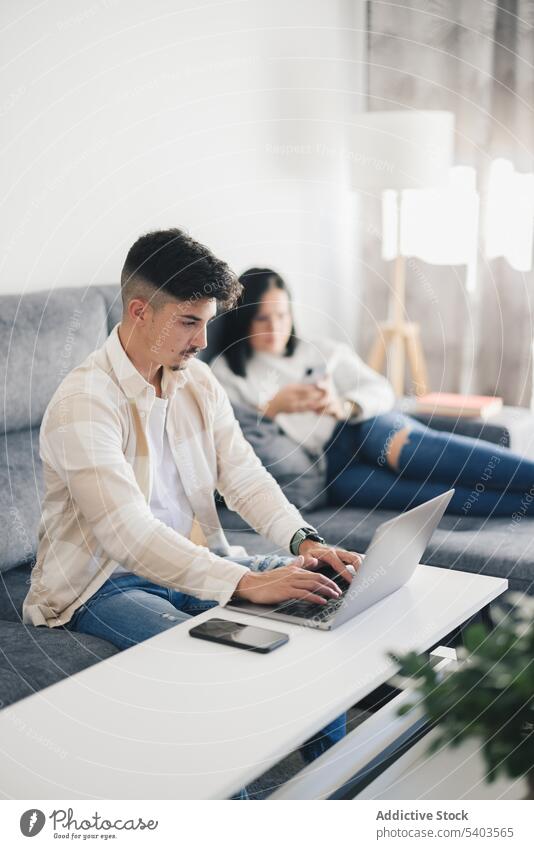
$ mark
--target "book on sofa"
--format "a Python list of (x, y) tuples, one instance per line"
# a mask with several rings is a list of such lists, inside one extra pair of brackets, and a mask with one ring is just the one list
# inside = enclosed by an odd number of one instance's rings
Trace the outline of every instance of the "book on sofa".
[(503, 406), (503, 399), (499, 397), (478, 395), (463, 395), (459, 394), (434, 392), (418, 397), (415, 406), (415, 413), (447, 415), (458, 417), (488, 419), (501, 411)]

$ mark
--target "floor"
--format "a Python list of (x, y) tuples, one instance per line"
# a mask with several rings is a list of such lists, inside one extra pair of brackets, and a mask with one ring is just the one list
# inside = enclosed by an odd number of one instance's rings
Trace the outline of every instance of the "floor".
[[(268, 798), (270, 794), (274, 792), (283, 784), (304, 768), (305, 762), (298, 751), (294, 751), (247, 786), (247, 790), (250, 798), (255, 800)], [(351, 731), (369, 716), (367, 712), (355, 707), (348, 710), (347, 725), (347, 732)]]

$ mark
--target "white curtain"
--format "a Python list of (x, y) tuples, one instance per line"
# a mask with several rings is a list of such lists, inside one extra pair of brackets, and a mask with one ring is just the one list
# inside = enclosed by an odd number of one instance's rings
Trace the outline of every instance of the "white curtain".
[[(508, 158), (519, 171), (534, 171), (534, 3), (530, 0), (501, 0), (497, 2), (467, 0), (370, 0), (367, 5), (368, 53), (368, 109), (373, 110), (409, 108), (450, 110), (455, 114), (456, 134), (455, 163), (475, 167), (483, 214), (490, 163), (498, 157)], [(486, 259), (481, 242), (475, 293), (466, 291), (464, 267), (435, 267), (414, 259), (408, 261), (407, 317), (421, 325), (432, 390), (502, 394), (507, 404), (529, 405), (531, 396), (531, 354), (533, 333), (534, 273), (514, 271), (505, 259)], [(365, 248), (360, 281), (364, 307), (361, 329), (362, 347), (371, 342), (374, 321), (385, 316), (391, 269), (380, 258), (378, 210), (367, 208), (359, 223)]]

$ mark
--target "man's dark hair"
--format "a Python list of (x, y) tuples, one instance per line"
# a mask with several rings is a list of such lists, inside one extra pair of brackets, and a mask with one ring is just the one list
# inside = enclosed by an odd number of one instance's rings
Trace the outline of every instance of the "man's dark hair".
[(232, 307), (241, 294), (242, 287), (235, 274), (224, 261), (219, 259), (207, 248), (176, 227), (170, 229), (150, 232), (137, 239), (128, 252), (121, 275), (121, 295), (124, 310), (132, 298), (141, 297), (147, 300), (156, 311), (171, 300), (190, 301), (215, 298), (224, 308)]

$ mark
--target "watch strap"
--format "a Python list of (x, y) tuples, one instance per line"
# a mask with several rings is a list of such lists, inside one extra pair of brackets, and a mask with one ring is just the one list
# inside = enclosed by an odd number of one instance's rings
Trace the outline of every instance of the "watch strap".
[(290, 546), (289, 547), (291, 552), (294, 556), (298, 556), (299, 548), (302, 543), (307, 539), (310, 539), (324, 544), (325, 540), (319, 535), (316, 529), (310, 526), (307, 526), (299, 529), (293, 536), (290, 542)]

